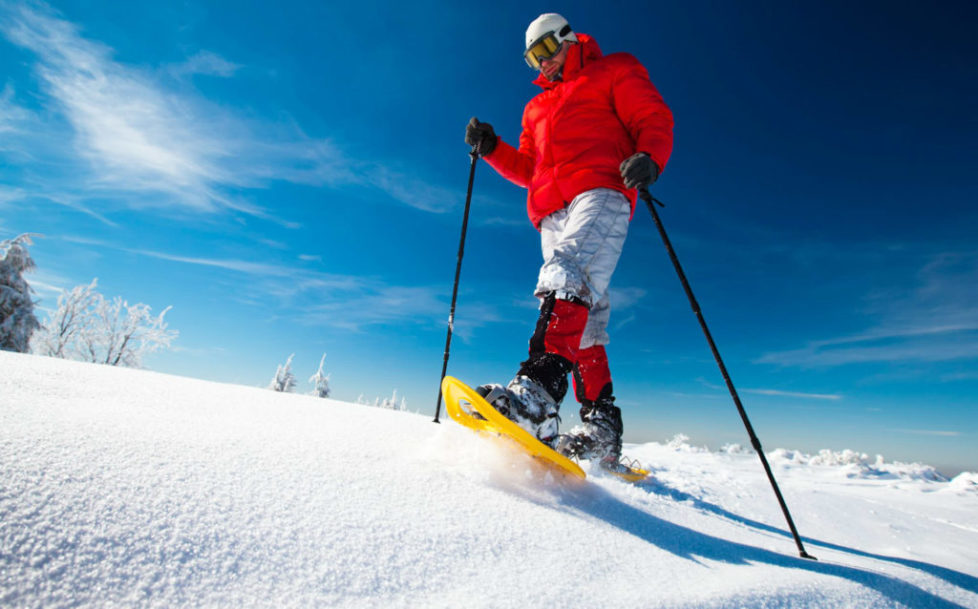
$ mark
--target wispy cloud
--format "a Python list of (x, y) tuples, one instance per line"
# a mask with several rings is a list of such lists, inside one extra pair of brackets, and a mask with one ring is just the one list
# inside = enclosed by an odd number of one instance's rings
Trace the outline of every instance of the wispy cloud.
[(178, 203), (201, 209), (212, 209), (219, 198), (212, 187), (229, 179), (216, 160), (218, 148), (183, 110), (179, 99), (169, 99), (141, 74), (112, 60), (109, 48), (81, 37), (76, 27), (45, 12), (22, 5), (11, 10), (2, 31), (12, 42), (34, 52), (38, 59), (36, 70), (51, 97), (57, 102), (75, 131), (75, 146), (80, 155), (90, 162), (100, 184), (108, 187), (171, 192)]
[(941, 381), (946, 382), (969, 381), (978, 380), (978, 371), (970, 371), (972, 372), (952, 373), (946, 374), (941, 376)]
[(180, 63), (168, 66), (167, 71), (174, 76), (180, 78), (197, 75), (224, 77), (231, 77), (243, 67), (220, 56), (210, 51), (202, 50)]
[[(280, 278), (295, 278), (300, 274), (300, 270), (289, 266), (254, 262), (236, 259), (223, 259), (202, 257), (182, 256), (155, 251), (124, 248), (119, 248), (123, 251), (148, 257), (199, 266), (211, 267), (249, 275)], [(317, 279), (325, 287), (346, 285), (350, 278), (345, 277), (338, 281), (326, 279), (335, 277), (319, 274)]]
[(976, 329), (969, 326), (950, 326), (944, 327), (909, 329), (903, 332), (889, 332), (876, 335), (863, 335), (811, 342), (803, 348), (766, 354), (756, 360), (757, 363), (766, 363), (784, 366), (814, 367), (829, 367), (853, 364), (879, 362), (902, 362), (911, 361), (934, 362), (978, 358), (978, 337), (968, 336)]
[(743, 389), (744, 393), (760, 395), (797, 398), (823, 400), (840, 400), (843, 396), (836, 394), (825, 394), (798, 392), (769, 389)]
[[(222, 269), (249, 275), (251, 288), (264, 297), (270, 297), (282, 305), (277, 308), (280, 314), (293, 318), (296, 322), (312, 326), (324, 326), (356, 331), (379, 325), (426, 326), (440, 326), (447, 322), (448, 304), (445, 286), (397, 285), (377, 278), (337, 274), (282, 265), (252, 263), (240, 260), (189, 257), (144, 250), (127, 250), (140, 255), (181, 263)], [(467, 341), (476, 329), (506, 319), (494, 307), (487, 305), (469, 305), (466, 309), (466, 318), (456, 321), (456, 336)]]
[(35, 273), (37, 274), (31, 274), (28, 278), (30, 286), (41, 299), (42, 303), (55, 302), (64, 289), (65, 281), (62, 277), (54, 277), (49, 274)]
[(5, 187), (7, 186), (0, 185), (0, 207), (4, 206), (10, 203), (18, 201), (27, 197), (26, 192), (21, 188)]
[(56, 188), (48, 188), (41, 186), (38, 190), (27, 195), (25, 190), (25, 198), (42, 198), (45, 200), (70, 209), (82, 214), (90, 216), (106, 226), (117, 227), (120, 225), (92, 208), (92, 206), (86, 202), (87, 198), (83, 195), (59, 190)]
[(620, 331), (624, 327), (635, 321), (638, 317), (634, 314), (630, 314), (619, 321), (614, 325), (615, 332)]
[(459, 195), (455, 190), (430, 184), (418, 179), (403, 171), (395, 171), (383, 166), (374, 166), (364, 167), (362, 171), (367, 183), (379, 188), (395, 199), (410, 206), (424, 211), (435, 212), (446, 212), (458, 203)]
[[(271, 219), (277, 218), (235, 192), (242, 188), (265, 188), (278, 180), (314, 186), (354, 186), (383, 189), (393, 200), (426, 211), (443, 211), (457, 204), (459, 195), (416, 178), (411, 171), (396, 171), (351, 157), (332, 140), (308, 137), (298, 125), (245, 119), (224, 104), (213, 103), (183, 88), (168, 87), (162, 73), (117, 62), (110, 47), (82, 36), (80, 28), (41, 3), (17, 4), (0, 5), (0, 31), (9, 41), (32, 52), (36, 58), (34, 69), (50, 104), (50, 115), (66, 120), (72, 131), (71, 148), (77, 160), (83, 161), (88, 179), (82, 190), (73, 176), (74, 189), (55, 189), (49, 185), (43, 194), (110, 197), (129, 207), (166, 209), (202, 213), (230, 210)], [(16, 105), (9, 84), (0, 96), (0, 132), (23, 132), (19, 148), (28, 148), (42, 155), (63, 155), (63, 125), (48, 122)], [(168, 66), (170, 76), (206, 75), (233, 77), (242, 66), (208, 51), (199, 51), (181, 64)], [(46, 150), (38, 150), (39, 142), (48, 141)], [(57, 164), (66, 165), (72, 159), (60, 158)]]
[(647, 294), (647, 290), (635, 287), (625, 287), (621, 288), (612, 288), (608, 291), (612, 309), (617, 312), (628, 310), (638, 304)]
[(102, 240), (75, 236), (61, 236), (62, 240), (81, 245), (92, 246), (102, 250), (110, 249), (151, 258), (197, 266), (209, 267), (257, 277), (294, 279), (298, 289), (323, 288), (355, 289), (361, 283), (361, 279), (353, 276), (329, 274), (320, 272), (310, 272), (294, 266), (280, 264), (260, 263), (238, 259), (188, 256), (150, 250), (125, 247)]
[(857, 334), (810, 342), (802, 348), (765, 354), (755, 362), (785, 366), (826, 367), (875, 362), (936, 362), (978, 358), (978, 307), (973, 306), (978, 299), (978, 252), (944, 252), (931, 257), (918, 272), (913, 286), (901, 292), (880, 294), (872, 298), (868, 313), (879, 320), (877, 325)]
[(957, 437), (961, 435), (961, 432), (955, 431), (934, 430), (918, 429), (890, 429), (889, 431), (893, 432), (927, 436), (946, 437)]
[[(25, 108), (16, 103), (14, 94), (14, 90), (11, 84), (7, 83), (0, 94), (0, 134), (14, 132), (20, 130), (22, 126), (32, 118), (33, 114)], [(4, 146), (1, 142), (0, 146)]]
[(357, 331), (366, 326), (390, 324), (431, 324), (436, 318), (444, 316), (446, 309), (444, 302), (437, 291), (428, 287), (386, 285), (374, 282), (362, 282), (353, 293), (348, 294), (342, 299), (331, 298), (319, 304), (303, 307), (298, 316), (299, 321), (311, 325), (333, 326)]
[(524, 231), (529, 225), (529, 220), (525, 217), (506, 216), (508, 217), (494, 217), (485, 219), (482, 223), (483, 226), (490, 226), (510, 228), (517, 228)]
[[(247, 276), (247, 281), (242, 284), (236, 279), (230, 280), (243, 287), (236, 294), (240, 300), (258, 306), (265, 306), (270, 300), (275, 303), (276, 315), (290, 318), (307, 325), (335, 327), (351, 331), (361, 331), (371, 326), (390, 324), (432, 326), (440, 326), (446, 323), (448, 304), (445, 286), (425, 286), (397, 285), (377, 278), (330, 273), (296, 265), (255, 262), (232, 258), (191, 256), (152, 250), (125, 247), (102, 240), (65, 235), (62, 240), (100, 250), (114, 250), (144, 257), (187, 265), (214, 269)], [(466, 317), (456, 323), (456, 333), (466, 341), (477, 328), (507, 319), (492, 306), (476, 304), (466, 306)]]
[[(738, 389), (739, 393), (780, 397), (786, 397), (804, 399), (827, 400), (835, 401), (843, 399), (843, 396), (836, 394), (827, 394), (804, 392), (780, 390), (778, 389), (748, 388), (746, 389)], [(698, 382), (707, 387), (719, 391), (728, 392), (727, 387), (712, 383), (702, 378), (698, 378)]]

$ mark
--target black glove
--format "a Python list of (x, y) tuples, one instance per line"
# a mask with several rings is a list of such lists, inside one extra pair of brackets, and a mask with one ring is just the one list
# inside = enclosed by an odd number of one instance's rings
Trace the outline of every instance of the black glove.
[(465, 142), (469, 145), (473, 147), (480, 156), (485, 156), (491, 153), (495, 148), (497, 141), (497, 137), (494, 132), (493, 127), (488, 123), (481, 122), (474, 116), (467, 125), (466, 130)]
[(659, 169), (655, 163), (645, 152), (639, 152), (625, 159), (620, 165), (620, 170), (624, 183), (627, 188), (646, 188), (656, 181), (659, 173)]

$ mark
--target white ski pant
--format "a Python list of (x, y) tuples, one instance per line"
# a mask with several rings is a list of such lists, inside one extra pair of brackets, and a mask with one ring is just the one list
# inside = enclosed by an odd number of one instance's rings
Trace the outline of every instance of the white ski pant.
[(621, 193), (613, 189), (599, 188), (582, 193), (573, 199), (569, 206), (544, 218), (540, 226), (543, 261), (534, 295), (541, 299), (552, 291), (561, 299), (578, 298), (590, 308), (587, 324), (580, 345), (581, 349), (609, 343), (607, 327), (610, 316), (610, 305), (608, 291), (611, 278), (621, 254), (627, 233), (631, 212), (630, 201)]

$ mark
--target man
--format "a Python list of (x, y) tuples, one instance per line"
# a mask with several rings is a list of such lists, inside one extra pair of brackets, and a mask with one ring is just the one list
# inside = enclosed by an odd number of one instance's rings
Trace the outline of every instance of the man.
[[(622, 249), (638, 191), (653, 183), (664, 168), (672, 149), (672, 115), (638, 60), (625, 52), (604, 56), (595, 40), (586, 34), (574, 32), (564, 17), (550, 12), (533, 20), (526, 32), (525, 62), (540, 73), (534, 82), (544, 89), (525, 106), (518, 149), (497, 137), (491, 125), (472, 118), (466, 129), (466, 140), (499, 174), (528, 190), (527, 207), (530, 220), (540, 232), (544, 259), (534, 294), (541, 300), (540, 313), (530, 344), (529, 357), (506, 388), (498, 384), (481, 386), (478, 391), (498, 410), (544, 442), (569, 456), (616, 465), (621, 455), (622, 419), (614, 398), (606, 351), (609, 310), (608, 286)], [(559, 406), (568, 388), (567, 375), (572, 372), (583, 425), (558, 437)]]

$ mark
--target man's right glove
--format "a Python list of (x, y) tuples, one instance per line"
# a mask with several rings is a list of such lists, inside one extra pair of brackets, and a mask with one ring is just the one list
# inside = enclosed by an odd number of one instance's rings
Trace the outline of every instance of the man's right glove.
[(467, 125), (466, 130), (465, 142), (474, 148), (479, 155), (484, 157), (492, 152), (495, 148), (497, 141), (497, 137), (494, 132), (493, 127), (488, 123), (481, 122), (474, 116)]
[(620, 165), (620, 171), (626, 188), (646, 188), (655, 182), (659, 173), (658, 167), (648, 154), (643, 152), (639, 152), (625, 159)]

